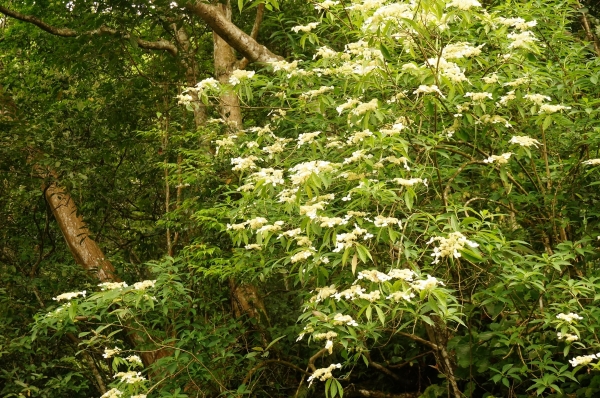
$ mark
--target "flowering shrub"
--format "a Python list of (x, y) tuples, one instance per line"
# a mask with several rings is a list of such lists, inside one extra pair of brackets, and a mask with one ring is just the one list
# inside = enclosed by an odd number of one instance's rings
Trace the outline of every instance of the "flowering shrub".
[[(421, 356), (443, 379), (428, 390), (432, 395), (438, 386), (451, 396), (515, 396), (574, 393), (584, 397), (593, 377), (577, 371), (585, 366), (597, 367), (599, 341), (593, 331), (600, 325), (600, 315), (593, 304), (599, 287), (595, 244), (599, 230), (595, 185), (599, 131), (595, 123), (597, 100), (590, 99), (595, 89), (587, 76), (598, 71), (598, 61), (589, 59), (584, 44), (567, 34), (567, 25), (574, 17), (576, 2), (567, 2), (551, 13), (520, 2), (487, 10), (475, 0), (387, 1), (364, 0), (346, 4), (333, 0), (315, 4), (314, 22), (290, 28), (303, 44), (313, 43), (306, 58), (273, 62), (256, 71), (234, 71), (226, 88), (209, 79), (191, 88), (205, 104), (216, 103), (220, 91), (235, 90), (245, 103), (270, 109), (259, 124), (215, 138), (215, 163), (226, 176), (220, 204), (199, 209), (194, 216), (199, 225), (219, 227), (235, 246), (230, 252), (207, 253), (205, 242), (188, 246), (182, 258), (204, 259), (192, 267), (208, 280), (215, 276), (283, 287), (301, 297), (285, 310), (298, 313), (298, 325), (272, 326), (288, 339), (289, 346), (309, 344), (311, 354), (303, 357), (309, 373), (299, 384), (314, 388), (324, 381), (326, 394), (342, 396), (352, 380), (363, 381), (370, 370), (397, 379), (393, 369), (416, 363)], [(153, 289), (163, 293), (169, 284), (159, 281), (100, 285), (101, 291), (84, 300), (73, 293), (55, 298), (77, 299), (42, 318), (40, 325), (59, 328), (80, 313), (98, 311), (102, 304), (116, 306), (111, 314), (122, 320), (154, 313)], [(258, 352), (265, 357), (276, 340), (238, 358), (234, 364), (251, 368), (247, 376), (237, 382), (238, 394), (251, 391)], [(144, 382), (137, 370), (117, 373), (115, 387)], [(173, 360), (171, 374), (200, 362), (189, 349), (186, 365)], [(219, 392), (235, 389), (207, 370), (203, 376), (219, 384)], [(193, 344), (188, 335), (176, 337), (178, 350)], [(189, 107), (197, 106), (189, 94), (178, 98)], [(172, 302), (162, 299), (159, 306), (167, 313)], [(106, 359), (119, 354), (118, 348), (105, 350)], [(121, 365), (139, 365), (128, 356)], [(121, 390), (110, 390), (106, 396), (120, 396)], [(161, 278), (174, 278), (175, 273), (163, 272)]]

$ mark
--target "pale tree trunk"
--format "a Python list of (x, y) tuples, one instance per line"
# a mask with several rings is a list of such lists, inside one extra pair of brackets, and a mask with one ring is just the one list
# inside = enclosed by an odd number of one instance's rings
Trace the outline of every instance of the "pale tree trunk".
[[(213, 31), (214, 55), (214, 66), (216, 78), (223, 86), (228, 88), (220, 95), (220, 112), (223, 119), (234, 132), (242, 128), (242, 116), (239, 99), (238, 95), (229, 87), (229, 79), (238, 62), (235, 55), (234, 49), (221, 37), (217, 33)], [(231, 278), (229, 282), (232, 301), (232, 306), (235, 317), (238, 317), (244, 314), (257, 320), (260, 325), (268, 325), (268, 318), (264, 304), (255, 285), (245, 283), (239, 284)], [(230, 1), (228, 1), (214, 6), (221, 18), (231, 23), (232, 11)]]
[[(215, 32), (213, 32), (214, 54), (214, 67), (217, 80), (225, 87), (225, 91), (220, 95), (220, 112), (222, 117), (230, 126), (234, 130), (239, 130), (242, 126), (242, 116), (240, 106), (239, 98), (235, 92), (230, 88), (228, 83), (232, 73), (235, 68), (237, 61), (233, 48)], [(219, 3), (215, 6), (220, 14), (228, 21), (231, 21), (231, 17), (232, 11), (230, 1), (224, 3)]]

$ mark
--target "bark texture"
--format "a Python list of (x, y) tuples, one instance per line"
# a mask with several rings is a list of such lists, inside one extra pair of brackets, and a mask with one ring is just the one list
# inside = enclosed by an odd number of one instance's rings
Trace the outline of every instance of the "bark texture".
[(97, 277), (102, 282), (121, 281), (115, 273), (113, 265), (105, 258), (104, 254), (98, 245), (89, 235), (89, 230), (82, 217), (77, 212), (77, 208), (71, 196), (54, 182), (47, 186), (44, 191), (46, 199), (49, 204), (53, 214), (62, 232), (66, 242), (76, 262), (86, 270)]
[[(226, 87), (233, 71), (236, 67), (237, 61), (234, 50), (223, 38), (213, 31), (214, 54), (214, 62), (215, 74), (218, 81)], [(223, 119), (228, 122), (233, 129), (236, 130), (242, 127), (242, 117), (239, 99), (236, 93), (229, 89), (221, 94), (220, 99), (220, 112)], [(231, 16), (232, 12), (230, 2), (220, 3), (214, 7), (222, 17), (231, 22)]]
[(239, 28), (224, 16), (220, 11), (219, 6), (212, 5), (198, 1), (196, 2), (188, 2), (185, 7), (203, 20), (210, 26), (212, 30), (216, 33), (232, 47), (245, 57), (252, 62), (260, 62), (264, 63), (273, 61), (282, 60), (283, 58), (273, 53)]

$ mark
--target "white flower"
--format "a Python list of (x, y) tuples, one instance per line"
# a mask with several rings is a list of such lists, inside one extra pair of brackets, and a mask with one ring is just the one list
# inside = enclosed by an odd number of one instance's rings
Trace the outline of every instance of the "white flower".
[(597, 354), (590, 354), (592, 355), (578, 356), (570, 360), (569, 361), (573, 367), (579, 366), (582, 365), (587, 365), (599, 357), (599, 355)]
[(119, 390), (115, 388), (112, 388), (112, 389), (108, 391), (99, 398), (117, 398), (121, 397), (123, 393)]
[(500, 99), (497, 104), (499, 106), (503, 106), (507, 104), (509, 100), (510, 101), (513, 100), (517, 97), (516, 96), (514, 91), (509, 91), (505, 96), (501, 96)]
[(314, 142), (314, 138), (321, 134), (321, 131), (315, 131), (317, 132), (310, 133), (306, 133), (300, 134), (298, 138), (298, 142), (297, 146), (299, 147), (305, 144), (309, 144), (313, 142)]
[(298, 63), (298, 61), (294, 61), (290, 63), (284, 60), (280, 60), (282, 61), (270, 61), (269, 64), (273, 69), (274, 72), (280, 71), (291, 72), (297, 69)]
[(284, 184), (283, 174), (283, 170), (278, 170), (271, 168), (262, 168), (257, 172), (253, 173), (250, 178), (256, 181), (262, 181), (265, 185), (269, 185), (275, 186), (279, 184)]
[(327, 161), (318, 161), (311, 161), (298, 164), (291, 168), (290, 171), (294, 173), (290, 177), (292, 181), (292, 184), (297, 185), (304, 183), (310, 178), (313, 173), (318, 174), (324, 172), (331, 172), (334, 168), (333, 164)]
[(335, 57), (339, 54), (335, 51), (328, 47), (324, 46), (319, 48), (318, 48), (316, 53), (312, 56), (314, 60), (317, 56), (321, 56), (323, 59), (327, 59)]
[(331, 340), (327, 340), (325, 347), (325, 349), (327, 349), (330, 355), (333, 351), (333, 342)]
[(321, 381), (324, 381), (333, 377), (331, 372), (335, 369), (339, 369), (343, 366), (342, 365), (338, 363), (339, 364), (333, 364), (325, 368), (316, 369), (310, 377), (308, 378), (309, 386), (309, 388), (313, 381), (317, 379)]
[(304, 250), (297, 253), (290, 258), (290, 262), (293, 263), (300, 261), (306, 260), (306, 259), (314, 254), (311, 250)]
[(131, 363), (142, 364), (142, 362), (141, 358), (137, 355), (131, 355), (127, 357), (126, 360)]
[(141, 374), (140, 372), (130, 371), (126, 372), (120, 372), (114, 375), (114, 378), (120, 378), (120, 382), (124, 382), (128, 384), (132, 384), (146, 380)]
[(257, 167), (255, 163), (256, 160), (258, 160), (258, 157), (252, 155), (244, 159), (240, 157), (236, 158), (232, 158), (231, 160), (231, 164), (235, 166), (231, 169), (234, 171), (241, 171), (249, 169), (254, 169)]
[(534, 20), (526, 22), (523, 18), (508, 18), (498, 17), (494, 21), (506, 26), (511, 26), (518, 30), (526, 30), (537, 25), (537, 21)]
[(326, 92), (335, 90), (333, 86), (321, 86), (319, 89), (315, 90), (311, 90), (307, 92), (303, 93), (298, 97), (301, 99), (311, 99), (316, 96), (318, 96), (325, 93)]
[(431, 86), (424, 85), (420, 85), (414, 92), (413, 90), (413, 94), (426, 94), (435, 93), (439, 94), (442, 98), (446, 98), (444, 96), (437, 86), (438, 85), (429, 85)]
[(232, 230), (236, 231), (244, 229), (247, 223), (245, 221), (244, 223), (232, 224), (227, 224), (226, 226), (227, 230)]
[(558, 340), (562, 340), (564, 338), (566, 342), (572, 342), (578, 340), (579, 338), (578, 336), (574, 334), (570, 334), (566, 333), (565, 334), (558, 332), (557, 335)]
[(434, 288), (438, 285), (444, 285), (444, 283), (440, 281), (436, 278), (431, 276), (432, 275), (427, 275), (427, 279), (425, 280), (420, 280), (413, 282), (412, 287), (416, 290), (430, 290)]
[(127, 283), (125, 282), (106, 282), (98, 285), (98, 287), (100, 287), (102, 291), (119, 289), (128, 287)]
[(496, 73), (491, 74), (493, 75), (482, 77), (482, 80), (487, 84), (492, 84), (498, 82), (498, 77)]
[(369, 159), (373, 157), (373, 155), (372, 154), (368, 154), (367, 155), (366, 150), (362, 149), (363, 150), (358, 150), (353, 152), (351, 157), (347, 158), (344, 159), (343, 164), (348, 164), (364, 159)]
[(418, 183), (422, 183), (427, 186), (427, 179), (424, 180), (420, 178), (402, 179), (404, 178), (395, 178), (391, 180), (397, 184), (404, 186), (411, 187)]
[(315, 9), (319, 11), (324, 10), (329, 10), (331, 6), (333, 6), (339, 4), (339, 1), (327, 0), (317, 3), (314, 6)]
[(523, 31), (520, 33), (511, 33), (506, 36), (514, 41), (509, 45), (509, 48), (520, 48), (527, 47), (527, 45), (531, 44), (539, 40), (529, 31)]
[(256, 218), (248, 220), (246, 223), (249, 225), (251, 229), (257, 229), (261, 227), (269, 221), (265, 218), (261, 217), (256, 217)]
[(337, 225), (343, 225), (347, 224), (347, 220), (340, 217), (329, 217), (321, 216), (320, 218), (319, 216), (320, 226), (323, 227), (332, 228), (336, 226)]
[(376, 283), (380, 283), (391, 280), (393, 278), (392, 277), (379, 271), (375, 270), (371, 270), (367, 271), (361, 271), (357, 276), (358, 280), (362, 279), (366, 279), (372, 282)]
[(113, 357), (111, 356), (118, 355), (120, 351), (121, 353), (121, 349), (117, 347), (113, 348), (115, 349), (111, 349), (105, 348), (104, 352), (103, 357), (107, 359)]
[(511, 157), (512, 153), (508, 152), (509, 153), (504, 153), (500, 155), (493, 155), (482, 161), (485, 163), (495, 163), (499, 165), (507, 164), (510, 157)]
[(353, 107), (360, 102), (359, 100), (350, 98), (351, 99), (348, 99), (346, 103), (342, 104), (337, 107), (336, 106), (336, 110), (340, 115), (342, 114), (344, 110), (349, 109)]
[(531, 80), (527, 77), (521, 77), (523, 78), (519, 78), (513, 81), (504, 83), (503, 86), (516, 87), (527, 83)]
[(442, 51), (442, 57), (446, 59), (455, 59), (466, 58), (476, 56), (481, 53), (481, 49), (485, 44), (475, 47), (472, 46), (468, 43), (462, 42), (446, 45)]
[(229, 79), (229, 83), (234, 86), (240, 84), (242, 80), (250, 79), (255, 75), (255, 71), (251, 71), (241, 70), (237, 69), (232, 72), (230, 77)]
[(333, 331), (329, 331), (325, 333), (318, 333), (313, 335), (313, 339), (317, 341), (322, 340), (326, 340), (324, 339), (331, 340), (339, 335), (335, 332)]
[(310, 302), (313, 302), (318, 303), (333, 295), (337, 293), (337, 291), (335, 287), (335, 285), (330, 285), (332, 286), (320, 288), (316, 288), (317, 294), (310, 299)]
[(591, 166), (600, 165), (600, 159), (590, 159), (588, 160), (583, 162), (583, 164), (588, 165), (593, 165)]
[(70, 300), (77, 297), (77, 296), (81, 296), (85, 298), (86, 294), (86, 290), (79, 292), (74, 292), (64, 293), (53, 298), (53, 300), (57, 301), (66, 300)]
[(175, 97), (178, 99), (178, 104), (186, 105), (190, 104), (193, 100), (193, 98), (191, 95), (187, 94), (180, 94)]
[(350, 288), (334, 294), (333, 297), (338, 301), (339, 301), (343, 298), (347, 300), (352, 300), (361, 295), (366, 290), (361, 287), (361, 286), (357, 284), (350, 287)]
[(371, 302), (373, 302), (380, 299), (381, 294), (379, 290), (375, 290), (367, 294), (360, 294), (358, 297), (362, 299), (367, 300)]
[(244, 248), (247, 250), (255, 250), (260, 251), (262, 250), (262, 246), (259, 244), (248, 244), (247, 246), (246, 244)]
[(457, 258), (461, 257), (460, 250), (464, 249), (465, 244), (473, 248), (478, 246), (478, 244), (472, 241), (466, 239), (466, 238), (461, 232), (451, 232), (447, 238), (441, 237), (433, 237), (426, 243), (429, 244), (438, 241), (440, 245), (434, 249), (432, 255), (435, 259), (432, 264), (439, 264), (440, 258), (452, 256), (452, 257)]
[(535, 139), (532, 138), (527, 136), (513, 136), (509, 142), (513, 144), (517, 144), (521, 146), (528, 147), (533, 146), (537, 148), (541, 143)]
[(401, 226), (401, 222), (396, 218), (392, 217), (386, 217), (379, 215), (377, 215), (374, 220), (374, 225), (377, 227), (386, 227), (390, 225), (391, 224), (395, 224)]
[(463, 96), (472, 98), (473, 101), (477, 101), (480, 102), (486, 99), (486, 98), (493, 99), (492, 94), (488, 92), (480, 92), (478, 93), (468, 92)]
[(348, 138), (347, 141), (348, 144), (356, 144), (363, 141), (365, 138), (372, 137), (373, 133), (369, 130), (368, 129), (363, 131), (356, 133)]
[(557, 319), (562, 320), (563, 320), (569, 323), (573, 323), (574, 321), (581, 320), (584, 318), (575, 313), (563, 314), (565, 313), (559, 313), (556, 317)]
[(446, 8), (450, 7), (454, 7), (458, 8), (462, 10), (467, 10), (472, 7), (481, 7), (481, 3), (476, 0), (451, 0), (450, 2), (446, 4)]
[(392, 270), (388, 272), (388, 276), (393, 279), (401, 279), (407, 281), (412, 281), (415, 275), (415, 274), (412, 270), (406, 269), (392, 269)]
[(358, 116), (368, 112), (376, 110), (378, 107), (378, 100), (376, 99), (372, 99), (372, 100), (366, 103), (358, 103), (358, 104), (350, 113)]
[(334, 317), (333, 322), (334, 325), (343, 325), (345, 324), (351, 326), (358, 326), (358, 325), (355, 320), (353, 320), (351, 316), (347, 315), (342, 315), (341, 313), (337, 313)]
[(156, 282), (156, 280), (145, 280), (143, 281), (134, 283), (133, 288), (136, 290), (144, 290), (150, 287), (154, 287)]
[(572, 108), (568, 106), (559, 105), (555, 105), (545, 104), (541, 106), (539, 111), (540, 115), (542, 113), (550, 114), (563, 110), (567, 110)]
[(415, 294), (411, 292), (410, 292), (399, 291), (391, 293), (388, 297), (387, 295), (386, 299), (391, 300), (389, 299), (396, 301), (394, 302), (406, 301), (410, 301), (411, 298), (415, 297)]
[(315, 22), (311, 23), (307, 24), (309, 25), (301, 26), (296, 26), (290, 29), (293, 31), (297, 33), (300, 32), (309, 32), (311, 31), (319, 25), (319, 23), (318, 22)]
[(145, 394), (141, 394), (137, 395), (133, 395), (129, 398), (147, 398), (147, 395)]
[(320, 210), (324, 210), (324, 206), (328, 203), (323, 201), (324, 202), (318, 202), (313, 204), (300, 206), (300, 215), (305, 215), (309, 217), (311, 219), (315, 219), (319, 216), (317, 216), (317, 211)]
[(527, 94), (522, 97), (525, 99), (527, 99), (536, 104), (541, 106), (542, 105), (544, 101), (550, 101), (551, 97), (540, 94)]

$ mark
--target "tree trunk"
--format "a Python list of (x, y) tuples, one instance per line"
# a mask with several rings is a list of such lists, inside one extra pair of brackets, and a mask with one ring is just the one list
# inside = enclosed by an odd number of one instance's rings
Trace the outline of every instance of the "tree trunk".
[[(226, 87), (228, 87), (228, 83), (232, 73), (235, 68), (237, 61), (233, 48), (222, 38), (217, 33), (213, 32), (214, 54), (214, 67), (217, 80)], [(241, 129), (242, 125), (242, 116), (240, 107), (239, 98), (233, 90), (228, 88), (220, 95), (220, 112), (223, 119), (228, 122), (233, 130)], [(220, 14), (228, 21), (231, 21), (231, 17), (232, 11), (230, 1), (224, 3), (220, 3), (215, 6)]]
[(89, 231), (80, 214), (78, 214), (76, 205), (70, 195), (62, 188), (58, 186), (56, 182), (54, 182), (44, 188), (44, 193), (65, 240), (77, 264), (81, 266), (86, 270), (94, 275), (102, 282), (107, 282), (120, 281), (120, 279), (115, 273), (113, 265), (106, 259), (104, 254), (98, 245), (89, 235)]

